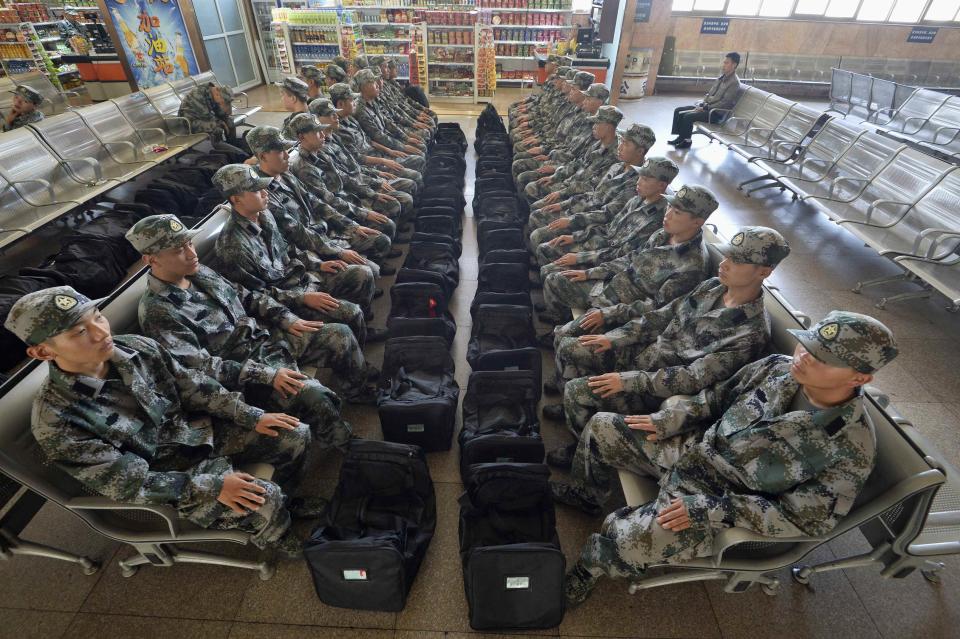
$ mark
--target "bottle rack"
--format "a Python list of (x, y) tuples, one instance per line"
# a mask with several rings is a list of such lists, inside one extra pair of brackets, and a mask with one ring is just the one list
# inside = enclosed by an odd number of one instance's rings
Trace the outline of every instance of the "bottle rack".
[[(63, 90), (57, 69), (36, 32), (32, 22), (22, 22), (17, 24), (4, 23), (0, 25), (0, 30), (4, 35), (4, 43), (0, 49), (0, 62), (6, 75), (16, 75), (38, 70), (47, 75), (53, 85), (59, 90)], [(7, 42), (6, 35), (11, 33), (15, 35), (14, 42)]]

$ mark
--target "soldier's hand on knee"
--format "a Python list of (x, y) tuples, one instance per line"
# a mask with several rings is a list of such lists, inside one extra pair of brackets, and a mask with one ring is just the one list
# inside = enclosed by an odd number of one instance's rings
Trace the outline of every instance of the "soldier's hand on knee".
[(560, 198), (561, 194), (558, 192), (552, 192), (545, 197), (542, 201), (546, 204), (553, 204), (558, 202)]
[(331, 312), (337, 309), (340, 305), (338, 300), (327, 293), (323, 292), (310, 292), (305, 294), (303, 300), (304, 304), (310, 308), (323, 312)]
[(320, 266), (320, 271), (326, 273), (337, 273), (347, 268), (347, 264), (342, 260), (325, 260)]
[(549, 160), (549, 155), (540, 154), (536, 155), (534, 159), (535, 159), (539, 161), (545, 161)]
[(306, 333), (311, 333), (318, 332), (323, 327), (324, 323), (321, 321), (298, 319), (287, 328), (287, 332), (297, 337), (302, 337)]
[(578, 282), (587, 280), (587, 276), (586, 271), (580, 270), (568, 270), (560, 272), (562, 276), (572, 281)]
[(381, 233), (375, 229), (369, 227), (363, 226), (358, 226), (358, 232), (365, 237), (372, 237), (380, 235)]
[[(562, 217), (550, 222), (547, 227), (549, 230), (558, 231), (567, 229), (571, 223), (571, 219), (568, 217)], [(559, 211), (560, 207), (559, 204), (551, 204), (543, 210), (550, 213)]]
[(257, 511), (266, 500), (262, 496), (267, 490), (255, 482), (255, 477), (249, 474), (235, 471), (224, 476), (221, 490), (216, 500), (228, 507), (237, 514), (244, 515), (251, 511)]
[[(576, 266), (577, 262), (577, 253), (567, 253), (559, 258), (553, 262), (554, 265), (568, 267), (572, 266)], [(559, 243), (553, 246), (562, 246), (565, 244)]]
[(601, 328), (604, 323), (602, 312), (598, 309), (593, 309), (579, 317), (579, 326), (586, 331), (595, 331)]
[(657, 522), (665, 529), (675, 532), (679, 532), (691, 527), (691, 522), (685, 504), (682, 499), (677, 498), (672, 501), (670, 505), (660, 511), (657, 518)]
[(378, 212), (372, 211), (368, 211), (366, 217), (366, 221), (369, 222), (381, 224), (385, 224), (391, 221), (389, 217)]
[(610, 339), (602, 335), (586, 335), (578, 338), (578, 341), (581, 345), (592, 349), (594, 353), (599, 354), (607, 351), (612, 348), (612, 343)]
[(298, 426), (300, 422), (298, 418), (284, 413), (265, 413), (255, 425), (255, 431), (263, 435), (274, 437), (280, 436), (277, 430), (294, 430)]
[(302, 380), (307, 379), (307, 376), (295, 370), (287, 368), (280, 368), (273, 380), (273, 388), (280, 393), (283, 398), (296, 395), (301, 391), (305, 384)]
[(628, 427), (633, 430), (637, 430), (649, 433), (646, 437), (647, 441), (655, 442), (659, 439), (656, 433), (656, 427), (649, 415), (629, 415), (625, 417), (625, 422)]
[(345, 262), (349, 264), (362, 265), (366, 264), (367, 262), (365, 258), (357, 252), (351, 249), (345, 249), (340, 254), (340, 258)]
[(588, 387), (597, 395), (604, 398), (623, 392), (624, 389), (622, 380), (619, 373), (614, 372), (597, 376), (593, 376), (588, 379)]

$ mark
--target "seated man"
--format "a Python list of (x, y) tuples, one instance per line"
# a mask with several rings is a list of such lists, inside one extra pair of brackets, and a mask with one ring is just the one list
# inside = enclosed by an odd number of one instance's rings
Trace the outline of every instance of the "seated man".
[[(712, 554), (713, 536), (726, 527), (741, 527), (768, 537), (816, 536), (828, 533), (848, 514), (870, 475), (876, 461), (876, 440), (864, 412), (862, 387), (873, 379), (873, 374), (896, 357), (898, 350), (891, 331), (872, 317), (834, 310), (810, 330), (790, 330), (799, 342), (792, 356), (775, 354), (743, 367), (733, 376), (672, 407), (647, 415), (596, 414), (584, 431), (573, 462), (572, 481), (599, 501), (620, 468), (659, 479), (659, 497), (643, 506), (622, 508), (608, 515), (598, 533), (591, 534), (579, 559), (566, 576), (565, 593), (568, 604), (575, 605), (585, 600), (601, 576), (637, 578), (652, 564), (676, 564)], [(556, 494), (568, 496), (573, 491), (554, 488)]]
[[(702, 236), (702, 225), (718, 206), (718, 202), (708, 189), (697, 186), (685, 186), (670, 200), (663, 221), (663, 228), (652, 234), (642, 248), (616, 260), (585, 270), (570, 270), (548, 275), (544, 283), (545, 312), (539, 317), (546, 323), (565, 324), (570, 320), (572, 309), (604, 308), (604, 317), (610, 317), (612, 322), (624, 323), (631, 318), (664, 305), (690, 291), (708, 277), (706, 270), (708, 260)], [(553, 347), (553, 332), (543, 336), (543, 345)]]
[(325, 83), (328, 88), (334, 84), (341, 82), (349, 83), (351, 79), (347, 72), (347, 68), (349, 65), (344, 58), (344, 62), (342, 65), (335, 62), (328, 64), (324, 71), (325, 77)]
[[(93, 302), (66, 285), (24, 295), (12, 308), (4, 326), (25, 342), (30, 357), (49, 362), (49, 374), (34, 398), (32, 432), (46, 458), (93, 492), (124, 503), (175, 507), (180, 516), (203, 528), (247, 531), (258, 548), (273, 547), (292, 558), (300, 555), (301, 541), (288, 531), (291, 519), (283, 486), (295, 482), (310, 442), (310, 428), (291, 415), (265, 412), (247, 404), (239, 393), (226, 391), (217, 381), (196, 370), (185, 368), (153, 340), (135, 335), (112, 335), (109, 323)], [(235, 465), (254, 462), (271, 463), (275, 468), (274, 481), (264, 481), (235, 469)]]
[(361, 95), (354, 117), (369, 138), (381, 148), (397, 159), (405, 168), (412, 169), (422, 174), (426, 166), (425, 151), (418, 145), (421, 139), (408, 136), (389, 120), (389, 114), (381, 113), (376, 100), (379, 94), (377, 78), (370, 69), (363, 69), (354, 76), (354, 82)]
[(230, 154), (235, 161), (246, 159), (250, 153), (245, 141), (237, 136), (236, 129), (233, 122), (233, 90), (228, 86), (209, 83), (192, 88), (183, 99), (179, 108), (178, 116), (187, 119), (192, 133), (207, 133), (215, 149), (220, 149)]
[[(593, 265), (612, 260), (640, 247), (659, 226), (666, 208), (665, 192), (680, 170), (669, 158), (650, 157), (636, 170), (628, 161), (613, 166), (595, 191), (607, 202), (599, 208), (582, 213), (570, 213), (533, 232), (531, 236), (531, 244), (536, 241), (535, 257), (543, 276), (564, 268)], [(629, 145), (620, 155), (632, 161), (639, 158), (629, 147), (638, 148), (624, 138), (622, 144)], [(620, 165), (628, 167), (612, 175)]]
[(369, 56), (370, 68), (378, 78), (380, 94), (378, 99), (399, 125), (408, 132), (428, 142), (432, 139), (436, 126), (432, 118), (424, 112), (420, 106), (414, 107), (415, 102), (410, 101), (396, 85), (387, 82), (386, 78), (388, 73), (387, 58), (380, 55)]
[(290, 112), (284, 119), (280, 129), (286, 127), (292, 118), (299, 113), (304, 113), (308, 111), (309, 89), (308, 84), (299, 78), (287, 76), (283, 78), (281, 86), (281, 103), (285, 110)]
[(308, 88), (307, 97), (307, 104), (311, 100), (322, 96), (322, 88), (326, 86), (325, 77), (325, 72), (315, 65), (305, 65), (300, 68), (302, 78), (305, 82)]
[[(139, 220), (125, 235), (150, 268), (148, 287), (139, 304), (139, 321), (144, 334), (156, 340), (184, 365), (205, 372), (230, 390), (250, 391), (249, 399), (264, 397), (271, 408), (294, 412), (310, 422), (314, 441), (342, 448), (350, 437), (351, 427), (341, 418), (337, 396), (314, 379), (309, 379), (298, 370), (300, 364), (332, 369), (348, 402), (369, 404), (375, 400), (376, 389), (367, 383), (368, 376), (379, 371), (369, 370), (356, 338), (345, 324), (303, 320), (264, 293), (248, 290), (232, 283), (200, 263), (192, 242), (193, 234), (173, 215), (154, 215)], [(258, 319), (272, 329), (258, 323)]]
[[(420, 119), (435, 131), (438, 118), (435, 112), (429, 107), (429, 103), (424, 103), (419, 100), (419, 94), (415, 99), (414, 94), (408, 93), (404, 87), (397, 81), (398, 73), (397, 58), (391, 55), (381, 67), (382, 71), (382, 89), (394, 97), (395, 101), (404, 103), (410, 112)], [(423, 90), (417, 85), (407, 85), (412, 86), (422, 94)]]
[[(341, 292), (358, 293), (355, 283), (338, 277), (343, 275), (349, 267), (340, 260), (321, 260), (314, 255), (290, 246), (284, 238), (268, 208), (267, 187), (272, 183), (272, 178), (263, 178), (251, 167), (240, 164), (222, 166), (213, 176), (213, 183), (230, 202), (231, 214), (217, 238), (215, 246), (216, 269), (230, 280), (252, 290), (261, 291), (293, 310), (299, 316), (320, 321), (344, 323), (350, 327), (362, 347), (368, 335), (363, 312), (357, 304), (334, 297)], [(371, 340), (385, 338), (386, 331), (371, 331)]]
[[(743, 366), (768, 352), (769, 338), (768, 320), (764, 311), (763, 282), (789, 253), (789, 247), (780, 233), (765, 227), (743, 227), (722, 250), (727, 255), (719, 267), (719, 277), (709, 279), (688, 294), (659, 309), (644, 314), (602, 334), (588, 334), (578, 338), (563, 336), (581, 333), (584, 323), (594, 332), (605, 323), (600, 313), (598, 323), (585, 316), (556, 331), (557, 390), (563, 389), (563, 414), (569, 429), (576, 439), (591, 416), (599, 411), (629, 413), (654, 411), (664, 399), (677, 394), (693, 394), (714, 383), (727, 378)], [(548, 456), (548, 460), (560, 467), (569, 466), (575, 445)], [(557, 409), (547, 405), (543, 414), (553, 417)]]
[(38, 109), (44, 98), (40, 93), (25, 85), (20, 85), (12, 92), (14, 95), (10, 109), (3, 123), (3, 132), (10, 131), (30, 124), (39, 122), (44, 119), (44, 113)]
[(711, 120), (711, 110), (729, 110), (733, 108), (738, 100), (743, 89), (736, 72), (741, 59), (739, 53), (731, 52), (726, 55), (722, 63), (722, 75), (716, 80), (702, 100), (691, 106), (684, 106), (675, 108), (671, 133), (677, 136), (667, 143), (679, 149), (690, 148), (693, 126), (697, 122)]
[[(549, 94), (549, 90), (552, 85), (547, 81), (540, 85), (542, 90), (539, 92), (532, 93), (525, 98), (511, 104), (508, 110), (510, 123), (513, 123), (518, 116), (528, 112), (530, 108), (535, 105)], [(553, 76), (561, 62), (561, 57), (555, 54), (549, 54), (544, 66), (544, 77), (548, 79)]]

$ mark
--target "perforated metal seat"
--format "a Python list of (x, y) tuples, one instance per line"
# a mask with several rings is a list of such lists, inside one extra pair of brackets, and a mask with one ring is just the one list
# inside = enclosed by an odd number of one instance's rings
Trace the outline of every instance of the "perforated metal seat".
[(78, 93), (71, 91), (61, 91), (55, 87), (45, 73), (34, 71), (29, 73), (12, 76), (12, 80), (18, 85), (28, 86), (39, 93), (44, 97), (44, 101), (39, 108), (47, 115), (51, 115), (61, 113), (71, 108), (69, 100), (72, 97), (78, 97)]
[(936, 112), (948, 99), (950, 95), (926, 89), (918, 89), (892, 114), (889, 120), (880, 126), (885, 130), (909, 136), (913, 136), (922, 129)]
[(166, 133), (164, 129), (156, 128), (143, 128), (135, 129), (111, 100), (97, 104), (88, 106), (76, 111), (101, 141), (110, 149), (112, 154), (122, 162), (136, 162), (145, 161), (159, 163), (176, 156), (184, 150), (179, 147), (163, 151), (157, 148), (166, 144)]
[(831, 81), (829, 97), (830, 103), (827, 112), (833, 111), (845, 115), (849, 113), (852, 107), (850, 100), (853, 76), (852, 72), (836, 68), (831, 68)]
[(137, 92), (112, 100), (123, 115), (135, 129), (159, 129), (165, 133), (165, 145), (171, 148), (175, 147), (190, 148), (208, 139), (206, 134), (191, 134), (189, 124), (184, 118), (172, 117), (166, 117), (154, 106), (143, 92)]
[(712, 131), (709, 136), (720, 142), (728, 145), (741, 144), (761, 144), (769, 140), (773, 132), (787, 115), (795, 103), (770, 93), (755, 114), (749, 121), (746, 127), (743, 127), (743, 120), (739, 120), (735, 114), (725, 121), (721, 130)]
[(739, 137), (747, 130), (760, 109), (772, 94), (754, 87), (747, 87), (741, 95), (736, 104), (722, 123), (699, 122), (695, 124), (694, 133), (700, 133), (706, 135), (712, 139), (720, 139), (716, 136), (723, 135), (734, 137)]
[(745, 136), (746, 142), (742, 144), (734, 144), (730, 146), (731, 150), (746, 158), (750, 162), (767, 159), (783, 161), (792, 157), (800, 151), (804, 141), (823, 114), (796, 103), (779, 124), (770, 133), (751, 127)]

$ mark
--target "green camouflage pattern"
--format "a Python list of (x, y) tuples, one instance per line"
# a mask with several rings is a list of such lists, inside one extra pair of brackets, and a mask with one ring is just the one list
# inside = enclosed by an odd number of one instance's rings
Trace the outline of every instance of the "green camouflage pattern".
[(281, 83), (281, 88), (287, 91), (297, 98), (300, 102), (306, 102), (308, 99), (309, 86), (301, 79), (296, 77), (288, 76), (289, 77), (284, 77)]
[(194, 237), (196, 232), (190, 230), (174, 215), (165, 214), (150, 216), (143, 218), (136, 223), (126, 232), (125, 237), (141, 254), (147, 255), (171, 248), (179, 248)]
[(610, 105), (602, 105), (598, 110), (596, 114), (587, 118), (587, 121), (593, 124), (602, 123), (611, 124), (615, 126), (618, 125), (625, 115), (616, 106)]
[(588, 87), (583, 93), (588, 97), (599, 99), (605, 102), (609, 99), (610, 93), (609, 89), (604, 84), (595, 82)]
[(347, 81), (348, 77), (345, 69), (339, 65), (330, 63), (325, 69), (325, 77), (332, 79), (336, 82), (342, 82)]
[(714, 195), (705, 187), (694, 185), (684, 185), (678, 190), (674, 196), (669, 198), (669, 202), (671, 206), (677, 209), (688, 213), (693, 216), (705, 219), (719, 207), (719, 203)]
[(27, 85), (18, 85), (15, 89), (9, 92), (21, 97), (36, 106), (41, 105), (44, 99), (43, 95)]
[(329, 99), (336, 105), (340, 100), (351, 99), (355, 101), (359, 100), (361, 98), (361, 94), (354, 92), (348, 84), (342, 82), (338, 82), (328, 88)]
[(669, 184), (675, 179), (679, 172), (679, 168), (671, 159), (655, 156), (653, 157), (648, 157), (644, 163), (638, 170), (638, 175), (646, 177), (650, 177)]
[[(213, 142), (222, 142), (225, 138), (226, 133), (224, 127), (232, 127), (232, 119), (213, 99), (211, 92), (212, 84), (204, 84), (191, 89), (182, 99), (177, 115), (189, 121), (191, 133), (207, 133)], [(231, 98), (226, 95), (223, 87), (219, 87), (224, 98), (228, 103)]]
[(833, 311), (808, 330), (787, 329), (816, 358), (830, 365), (843, 368), (848, 367), (865, 374), (872, 374), (894, 359), (899, 351), (892, 332), (884, 325), (872, 317), (848, 311)]
[(282, 151), (289, 150), (296, 146), (297, 142), (288, 138), (284, 137), (283, 133), (279, 128), (271, 126), (257, 126), (250, 130), (246, 137), (246, 141), (254, 155), (258, 156), (262, 153), (273, 151)]
[(4, 327), (28, 345), (37, 345), (69, 329), (79, 322), (85, 314), (96, 307), (97, 303), (69, 286), (59, 286), (29, 293), (21, 297), (12, 307), (4, 323)]
[(224, 197), (238, 194), (244, 192), (252, 192), (268, 188), (273, 179), (263, 177), (251, 166), (243, 164), (229, 164), (219, 168), (212, 177), (212, 184), (218, 188)]
[(32, 124), (40, 122), (44, 119), (45, 115), (42, 111), (35, 109), (34, 111), (17, 115), (12, 121), (8, 123), (4, 120), (3, 123), (3, 131), (10, 131)]
[(293, 140), (297, 140), (300, 135), (306, 134), (318, 131), (324, 131), (330, 128), (329, 124), (321, 123), (313, 113), (298, 113), (291, 118), (284, 128), (283, 135), (287, 138)]

